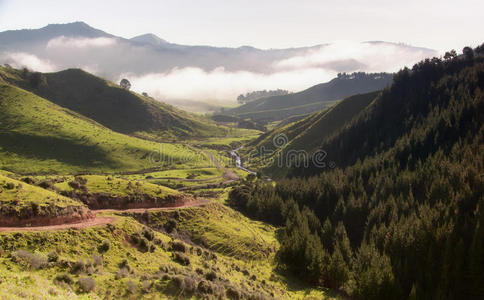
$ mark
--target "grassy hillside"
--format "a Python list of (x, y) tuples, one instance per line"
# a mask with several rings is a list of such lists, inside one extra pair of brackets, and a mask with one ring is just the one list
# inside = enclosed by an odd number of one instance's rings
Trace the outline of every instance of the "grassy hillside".
[(43, 222), (46, 224), (54, 224), (56, 218), (69, 218), (76, 214), (79, 218), (73, 218), (74, 221), (84, 217), (88, 217), (88, 210), (82, 203), (55, 193), (11, 178), (4, 175), (0, 174), (0, 226), (12, 226), (10, 225), (21, 226), (38, 222)]
[(198, 166), (207, 166), (209, 160), (187, 147), (180, 145), (155, 143), (114, 132), (91, 120), (74, 112), (52, 103), (29, 92), (5, 83), (0, 83), (0, 167), (20, 174), (31, 173), (56, 173), (95, 172), (132, 171), (157, 167)]
[[(303, 299), (307, 297), (326, 299), (325, 290), (307, 288), (296, 279), (291, 279), (290, 283), (276, 271), (272, 256), (255, 259), (241, 259), (224, 252), (223, 248), (211, 250), (192, 242), (188, 237), (177, 234), (190, 231), (176, 228), (169, 233), (163, 229), (164, 222), (159, 214), (164, 214), (174, 222), (177, 212), (171, 212), (152, 212), (153, 226), (160, 225), (160, 232), (154, 231), (127, 216), (114, 216), (115, 222), (107, 226), (76, 230), (0, 233), (0, 248), (2, 252), (0, 274), (0, 296), (9, 299), (22, 299), (40, 297), (47, 299), (98, 299), (109, 298), (176, 299), (185, 298), (262, 299)], [(255, 242), (245, 235), (260, 234), (261, 242), (271, 243), (274, 239), (272, 229), (265, 230), (268, 225), (252, 226), (258, 222), (244, 221), (251, 226), (253, 233), (231, 229), (225, 230), (226, 234), (230, 234), (233, 239), (224, 238), (218, 241), (229, 247), (235, 247), (233, 241), (246, 241), (252, 246)], [(206, 208), (191, 208), (187, 214), (193, 218), (206, 216)], [(142, 214), (133, 216), (142, 220)], [(178, 221), (177, 225), (185, 225)]]
[(250, 102), (239, 107), (230, 110), (226, 113), (239, 115), (245, 118), (251, 118), (259, 121), (264, 120), (267, 122), (284, 119), (291, 116), (305, 114), (319, 110), (331, 104), (331, 102), (356, 94), (365, 93), (383, 89), (391, 83), (392, 75), (385, 73), (372, 74), (358, 73), (347, 75), (341, 75), (327, 83), (320, 84), (300, 92), (287, 95), (270, 97)]
[(28, 90), (54, 103), (83, 115), (115, 131), (132, 135), (137, 135), (155, 139), (168, 138), (176, 139), (192, 137), (224, 136), (227, 132), (226, 128), (213, 124), (210, 120), (186, 113), (171, 106), (155, 100), (124, 89), (117, 85), (79, 69), (70, 69), (54, 73), (38, 73), (26, 72), (9, 68), (0, 67), (0, 75), (4, 80)]
[[(260, 165), (262, 158), (267, 163), (271, 163), (270, 158), (281, 161), (283, 165), (277, 164), (274, 166), (267, 166), (271, 175), (282, 175), (292, 163), (295, 158), (288, 155), (289, 151), (304, 151), (310, 155), (317, 151), (324, 140), (335, 134), (369, 105), (377, 96), (381, 92), (372, 92), (370, 93), (362, 94), (351, 96), (324, 110), (314, 114), (304, 119), (275, 129), (263, 135), (250, 144), (244, 151), (245, 154), (252, 153), (258, 153), (250, 158), (257, 160), (252, 161), (252, 165)], [(273, 155), (263, 155), (262, 149), (266, 150), (274, 151)]]

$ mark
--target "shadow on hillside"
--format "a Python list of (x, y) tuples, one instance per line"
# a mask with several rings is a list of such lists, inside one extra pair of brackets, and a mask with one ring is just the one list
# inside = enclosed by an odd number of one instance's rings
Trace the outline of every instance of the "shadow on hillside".
[(86, 167), (101, 166), (109, 168), (119, 167), (119, 163), (108, 157), (107, 153), (102, 150), (98, 147), (94, 145), (83, 145), (70, 140), (62, 139), (55, 137), (28, 135), (28, 134), (0, 132), (0, 146), (2, 150), (20, 155), (28, 158), (32, 158), (40, 160), (54, 159), (67, 164), (82, 167)]

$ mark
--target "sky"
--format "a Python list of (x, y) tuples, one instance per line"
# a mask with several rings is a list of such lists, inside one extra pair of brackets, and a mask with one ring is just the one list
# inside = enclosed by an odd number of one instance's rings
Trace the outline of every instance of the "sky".
[(468, 0), (464, 2), (444, 0), (408, 0), (404, 1), (384, 0), (296, 0), (181, 0), (165, 1), (155, 0), (119, 1), (105, 0), (63, 1), (45, 0), (39, 1), (29, 0), (0, 0), (0, 31), (29, 28), (39, 28), (51, 23), (66, 23), (76, 21), (83, 21), (94, 27), (119, 36), (128, 38), (145, 33), (153, 33), (168, 41), (180, 44), (236, 47), (244, 45), (249, 45), (260, 48), (281, 48), (316, 45), (342, 40), (359, 42), (376, 40), (398, 42), (444, 51), (455, 48), (459, 50), (466, 45), (476, 46), (483, 42), (482, 28), (484, 28), (484, 0)]

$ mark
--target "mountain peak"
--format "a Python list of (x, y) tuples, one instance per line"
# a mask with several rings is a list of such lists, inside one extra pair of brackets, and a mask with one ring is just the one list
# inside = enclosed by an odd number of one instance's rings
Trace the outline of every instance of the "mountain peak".
[(40, 29), (40, 31), (54, 35), (76, 36), (93, 37), (108, 37), (113, 36), (101, 30), (92, 27), (86, 23), (82, 21), (77, 21), (75, 22), (59, 24), (50, 24)]
[(153, 45), (153, 46), (157, 46), (165, 44), (167, 44), (169, 43), (165, 40), (160, 38), (156, 35), (151, 33), (146, 33), (148, 34), (144, 34), (131, 38), (130, 40), (135, 42)]

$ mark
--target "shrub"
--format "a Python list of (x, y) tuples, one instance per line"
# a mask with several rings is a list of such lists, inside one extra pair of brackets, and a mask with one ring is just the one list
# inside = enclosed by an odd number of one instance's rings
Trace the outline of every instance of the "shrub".
[(181, 264), (182, 265), (186, 266), (190, 265), (190, 261), (188, 257), (186, 255), (179, 253), (174, 253), (173, 258), (173, 260)]
[(102, 266), (103, 264), (103, 259), (102, 257), (97, 255), (93, 255), (92, 260), (93, 258), (93, 264), (96, 266)]
[(139, 233), (133, 233), (131, 236), (131, 242), (136, 245), (138, 245), (140, 241), (141, 237)]
[(71, 188), (75, 190), (80, 188), (81, 186), (82, 185), (78, 182), (74, 181), (70, 181), (69, 183), (68, 181), (68, 184)]
[(75, 262), (71, 268), (71, 273), (77, 274), (85, 271), (86, 269), (86, 265), (84, 261), (80, 260), (76, 262)]
[(129, 273), (128, 269), (124, 268), (125, 267), (119, 269), (115, 276), (116, 279), (124, 278), (128, 276), (129, 274)]
[(184, 243), (183, 242), (175, 241), (177, 242), (173, 242), (171, 246), (171, 250), (173, 251), (182, 252), (186, 252), (186, 247)]
[(217, 274), (212, 270), (208, 272), (205, 276), (206, 279), (210, 281), (213, 281), (217, 279)]
[(143, 292), (148, 293), (150, 292), (153, 286), (152, 282), (147, 280), (143, 281), (141, 285), (142, 289)]
[(12, 258), (15, 262), (23, 262), (27, 264), (30, 268), (38, 269), (42, 268), (46, 266), (48, 262), (48, 260), (44, 255), (32, 253), (26, 250), (19, 250), (15, 252), (14, 251)]
[(45, 189), (52, 189), (54, 186), (54, 184), (52, 180), (45, 180), (39, 183), (39, 187), (41, 187)]
[(78, 283), (81, 290), (81, 291), (86, 292), (90, 292), (94, 290), (96, 286), (96, 282), (93, 278), (87, 277), (81, 277), (80, 279), (79, 277)]
[(237, 300), (241, 298), (241, 294), (239, 290), (237, 288), (230, 286), (226, 288), (226, 294), (227, 298)]
[(171, 220), (171, 219), (167, 221), (163, 226), (166, 232), (169, 233), (173, 232), (173, 231), (177, 226), (177, 222), (175, 220)]
[(66, 273), (62, 273), (64, 274), (60, 274), (55, 277), (55, 281), (58, 282), (63, 282), (67, 284), (72, 284), (73, 282), (73, 281), (72, 277), (68, 274)]
[(5, 186), (7, 190), (8, 188), (10, 190), (15, 188), (15, 184), (13, 183), (9, 183), (11, 182), (7, 183)]
[(150, 243), (149, 242), (146, 238), (142, 237), (139, 242), (139, 246), (140, 250), (144, 251), (145, 252), (149, 250)]
[(98, 246), (98, 251), (102, 254), (107, 252), (110, 248), (110, 242), (108, 240), (104, 240), (101, 244), (101, 245)]
[(124, 259), (119, 263), (119, 267), (120, 269), (124, 268), (128, 270), (129, 272), (131, 269), (131, 267), (130, 267), (128, 262), (127, 259)]
[(52, 251), (50, 252), (49, 252), (47, 256), (48, 260), (48, 262), (57, 262), (59, 257), (59, 255), (56, 251)]
[(126, 282), (126, 285), (128, 293), (134, 294), (136, 292), (137, 288), (137, 284), (133, 281), (130, 280)]
[(194, 278), (186, 276), (184, 279), (184, 291), (189, 294), (191, 294), (195, 292), (197, 288), (197, 282)]
[(197, 289), (199, 293), (204, 294), (213, 294), (214, 290), (212, 285), (210, 282), (203, 280), (199, 282)]
[(142, 232), (143, 236), (149, 241), (152, 241), (154, 238), (154, 232), (152, 230), (148, 229), (144, 229)]

